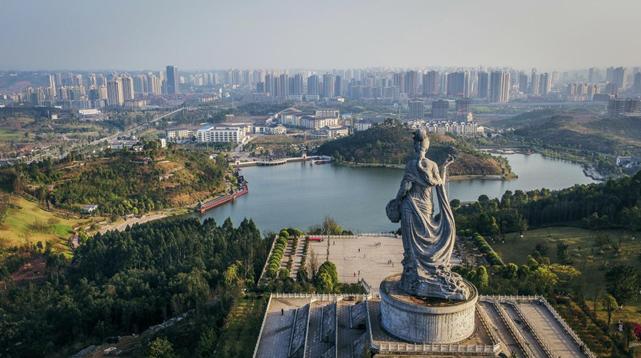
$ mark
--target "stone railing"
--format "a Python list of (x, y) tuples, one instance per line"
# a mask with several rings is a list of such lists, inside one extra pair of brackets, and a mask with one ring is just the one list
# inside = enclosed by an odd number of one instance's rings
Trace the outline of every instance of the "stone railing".
[(492, 355), (497, 354), (500, 349), (499, 345), (472, 345), (450, 344), (420, 344), (402, 343), (382, 342), (380, 343), (373, 344), (374, 348), (380, 353), (426, 353), (465, 354), (477, 354)]
[(368, 300), (371, 296), (368, 294), (326, 294), (304, 293), (272, 293), (270, 297), (277, 298), (289, 298), (310, 299), (312, 302), (317, 301), (337, 301), (346, 299), (351, 298), (358, 300)]
[(362, 237), (388, 237), (395, 238), (396, 236), (395, 234), (391, 233), (355, 233), (357, 234), (349, 235), (328, 235), (320, 234), (312, 235), (308, 235), (306, 236), (320, 237), (328, 239), (354, 239)]
[(539, 301), (543, 297), (538, 295), (481, 295), (480, 298), (481, 301), (487, 301), (508, 302), (526, 302)]
[(257, 340), (255, 341), (257, 342), (255, 346), (254, 352), (252, 358), (257, 358), (256, 357), (261, 340), (265, 325), (267, 317), (267, 313), (269, 312), (270, 304), (271, 306), (272, 295), (270, 295), (270, 296), (267, 303), (265, 312)]
[(580, 348), (587, 357), (591, 358), (595, 358), (597, 357), (589, 348), (576, 334), (572, 329), (558, 313), (549, 303), (545, 298), (541, 297), (538, 302), (542, 303), (561, 326), (565, 332), (565, 333), (569, 335)]

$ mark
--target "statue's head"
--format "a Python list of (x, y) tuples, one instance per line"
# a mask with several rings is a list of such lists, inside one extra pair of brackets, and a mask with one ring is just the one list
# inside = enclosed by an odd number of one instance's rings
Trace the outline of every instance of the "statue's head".
[(414, 145), (416, 153), (422, 153), (424, 154), (429, 148), (430, 143), (428, 135), (424, 128), (420, 128), (415, 131), (414, 136)]

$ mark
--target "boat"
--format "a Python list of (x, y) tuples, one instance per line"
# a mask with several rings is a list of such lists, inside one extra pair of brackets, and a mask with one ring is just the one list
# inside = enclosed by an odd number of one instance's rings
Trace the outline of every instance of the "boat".
[(204, 203), (199, 203), (196, 209), (200, 214), (204, 214), (207, 211), (225, 204), (234, 200), (237, 198), (242, 196), (248, 193), (248, 186), (245, 182), (241, 188), (241, 189), (231, 194), (220, 196)]

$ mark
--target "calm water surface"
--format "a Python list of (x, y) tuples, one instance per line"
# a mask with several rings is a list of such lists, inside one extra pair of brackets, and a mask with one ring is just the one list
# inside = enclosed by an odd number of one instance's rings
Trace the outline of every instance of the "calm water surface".
[[(397, 169), (377, 168), (354, 168), (331, 165), (312, 165), (300, 163), (292, 163), (280, 166), (243, 168), (242, 173), (249, 182), (250, 193), (234, 202), (212, 210), (205, 214), (203, 218), (214, 217), (219, 223), (230, 216), (236, 225), (245, 217), (253, 219), (262, 231), (276, 231), (288, 225), (305, 229), (320, 222), (328, 215), (336, 219), (343, 227), (359, 232), (380, 232), (394, 230), (399, 226), (387, 220), (384, 207), (396, 194), (403, 172)], [(518, 178), (512, 181), (480, 180), (452, 181), (448, 185), (450, 199), (456, 198), (463, 201), (476, 200), (482, 193), (492, 197), (499, 197), (507, 190), (530, 190), (539, 188), (560, 189), (574, 185), (594, 182), (583, 174), (581, 166), (569, 162), (546, 158), (538, 154), (505, 154)]]

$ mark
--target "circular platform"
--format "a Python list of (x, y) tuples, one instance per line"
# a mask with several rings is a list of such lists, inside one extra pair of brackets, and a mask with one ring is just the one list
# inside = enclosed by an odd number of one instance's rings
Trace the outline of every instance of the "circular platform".
[(389, 334), (406, 341), (414, 343), (456, 343), (464, 340), (474, 334), (475, 324), (475, 312), (478, 295), (476, 288), (470, 283), (466, 282), (470, 289), (471, 295), (469, 299), (465, 301), (452, 302), (441, 300), (427, 301), (408, 295), (400, 289), (399, 284), (401, 275), (397, 274), (388, 277), (381, 282), (379, 294), (381, 298), (380, 306), (381, 314), (381, 325)]

